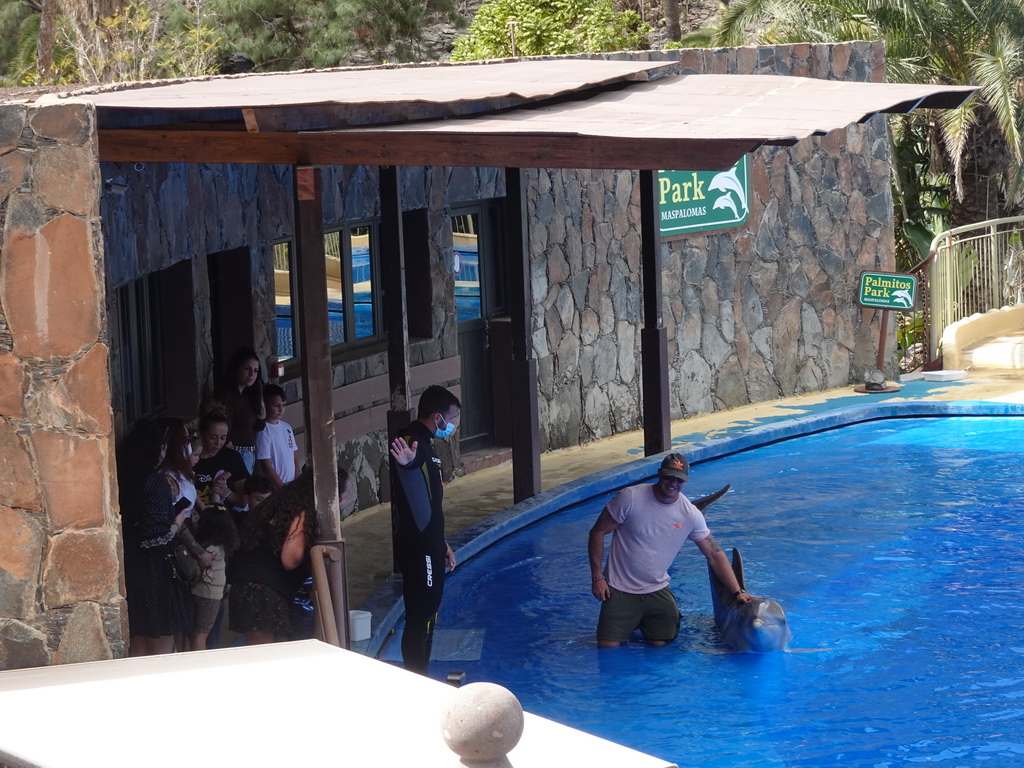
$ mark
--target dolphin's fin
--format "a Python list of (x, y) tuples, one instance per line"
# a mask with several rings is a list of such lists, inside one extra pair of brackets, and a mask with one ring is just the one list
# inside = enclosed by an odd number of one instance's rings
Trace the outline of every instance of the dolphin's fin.
[(740, 588), (745, 589), (745, 580), (742, 559), (739, 550), (733, 547), (732, 554), (732, 568)]
[(705, 509), (723, 497), (730, 489), (732, 485), (728, 484), (712, 494), (699, 498), (693, 502), (694, 506), (703, 513)]

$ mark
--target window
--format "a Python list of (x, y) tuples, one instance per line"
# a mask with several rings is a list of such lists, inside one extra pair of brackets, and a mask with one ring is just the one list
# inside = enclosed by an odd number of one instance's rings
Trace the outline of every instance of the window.
[(284, 361), (294, 357), (297, 341), (294, 336), (292, 309), (292, 294), (291, 268), (292, 240), (278, 242), (273, 244), (274, 277), (277, 361)]
[(117, 287), (114, 291), (111, 312), (111, 363), (115, 428), (120, 437), (140, 418), (154, 418), (169, 414), (188, 420), (198, 415), (199, 395), (196, 350), (195, 294), (191, 260), (183, 260), (172, 266)]
[[(375, 339), (383, 336), (383, 329), (379, 269), (377, 250), (377, 223), (372, 222), (347, 225), (324, 233), (324, 247), (326, 262), (329, 335), (332, 348)], [(283, 361), (297, 356), (297, 340), (295, 333), (294, 279), (292, 267), (293, 240), (274, 243), (274, 265), (278, 360)]]
[(117, 347), (120, 375), (120, 413), (123, 430), (139, 419), (161, 415), (165, 407), (165, 393), (163, 369), (162, 335), (160, 331), (160, 299), (159, 272), (138, 279), (117, 288), (116, 296), (119, 337)]
[(479, 268), (479, 217), (477, 213), (457, 214), (451, 218), (453, 241), (453, 269), (455, 277), (455, 298), (458, 322), (483, 317), (482, 295)]

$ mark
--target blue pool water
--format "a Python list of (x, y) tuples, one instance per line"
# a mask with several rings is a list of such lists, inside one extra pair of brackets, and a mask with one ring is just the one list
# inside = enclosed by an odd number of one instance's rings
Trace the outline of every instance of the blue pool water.
[(681, 636), (673, 646), (652, 649), (635, 642), (623, 649), (598, 651), (592, 636), (599, 606), (591, 596), (586, 537), (606, 495), (536, 523), (461, 565), (448, 580), (439, 626), (443, 630), (484, 630), (481, 659), (434, 662), (435, 677), (456, 669), (467, 672), (467, 681), (493, 681), (512, 689), (527, 710), (687, 766), (888, 766), (937, 763), (947, 766), (1024, 764), (1024, 529), (1019, 518), (1024, 509), (1023, 419), (1009, 417), (896, 419), (859, 424), (786, 441), (694, 465), (685, 493), (693, 499), (731, 482), (734, 490), (706, 512), (709, 525), (722, 547), (742, 550), (750, 591), (777, 598), (789, 615), (795, 652), (762, 655), (727, 653), (713, 627), (706, 566), (696, 547), (686, 545), (670, 571), (683, 614)]

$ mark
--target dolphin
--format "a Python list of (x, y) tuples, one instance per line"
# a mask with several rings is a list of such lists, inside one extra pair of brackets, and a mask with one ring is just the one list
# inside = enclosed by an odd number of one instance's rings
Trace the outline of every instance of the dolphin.
[(714, 209), (725, 208), (729, 208), (732, 212), (734, 218), (738, 218), (739, 214), (735, 204), (730, 196), (724, 194), (724, 196), (717, 198), (712, 207)]
[(903, 289), (896, 290), (891, 293), (893, 300), (904, 304), (908, 307), (912, 306), (913, 302), (910, 295), (909, 290)]
[(706, 508), (720, 499), (730, 490), (732, 484), (728, 484), (712, 494), (700, 498), (692, 502), (696, 508), (703, 513)]
[(745, 193), (737, 175), (735, 167), (727, 171), (716, 174), (708, 185), (708, 190), (723, 191), (727, 196), (730, 192), (736, 194), (739, 203), (739, 207), (745, 211), (747, 210), (747, 203)]
[[(785, 650), (792, 637), (786, 616), (780, 605), (771, 598), (757, 597), (747, 603), (741, 604), (735, 602), (732, 595), (709, 567), (712, 599), (715, 622), (726, 644), (736, 651), (762, 653)], [(732, 551), (732, 568), (740, 587), (745, 588), (742, 560), (739, 552), (735, 547)]]

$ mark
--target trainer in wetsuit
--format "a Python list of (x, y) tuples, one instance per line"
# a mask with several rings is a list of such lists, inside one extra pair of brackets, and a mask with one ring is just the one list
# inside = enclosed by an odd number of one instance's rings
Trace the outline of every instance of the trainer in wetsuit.
[(390, 443), (391, 470), (399, 480), (394, 484), (397, 515), (396, 550), (399, 568), (403, 576), (403, 593), (406, 615), (401, 647), (405, 668), (426, 675), (428, 671), (434, 625), (442, 597), (446, 567), (455, 568), (455, 557), (445, 538), (442, 503), (443, 495), (441, 464), (432, 447), (434, 437), (448, 437), (454, 431), (462, 404), (448, 389), (435, 385), (427, 388), (420, 397), (416, 419)]

